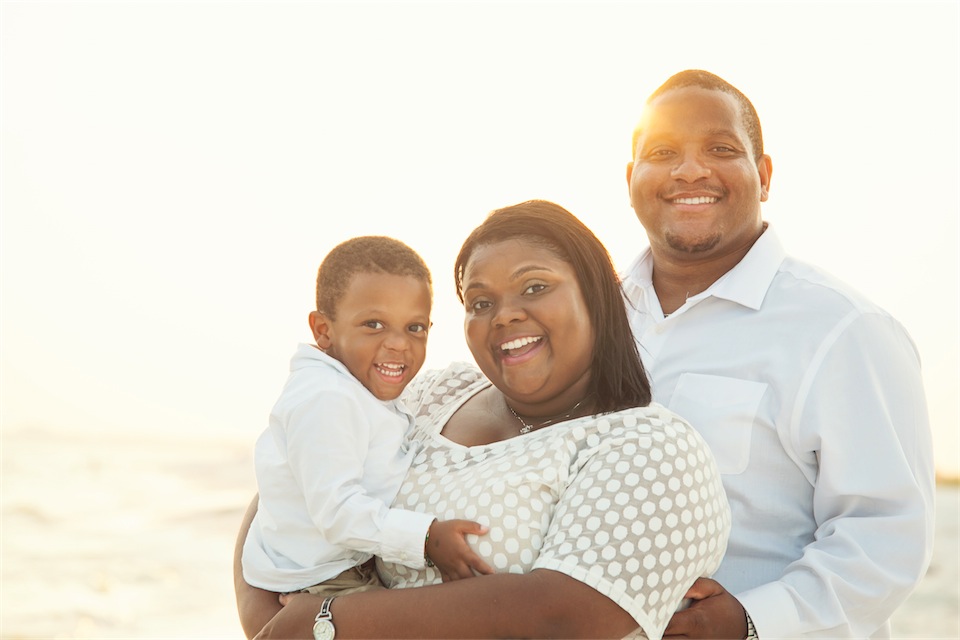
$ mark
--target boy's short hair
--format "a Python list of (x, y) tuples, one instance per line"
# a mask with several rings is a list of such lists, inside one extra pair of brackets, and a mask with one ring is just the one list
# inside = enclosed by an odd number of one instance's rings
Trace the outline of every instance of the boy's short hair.
[(357, 273), (380, 273), (401, 276), (411, 276), (426, 282), (432, 298), (432, 281), (429, 269), (418, 253), (401, 241), (385, 236), (360, 236), (342, 242), (328, 253), (318, 269), (316, 285), (316, 298), (317, 310), (334, 320), (337, 311), (337, 307), (352, 279)]

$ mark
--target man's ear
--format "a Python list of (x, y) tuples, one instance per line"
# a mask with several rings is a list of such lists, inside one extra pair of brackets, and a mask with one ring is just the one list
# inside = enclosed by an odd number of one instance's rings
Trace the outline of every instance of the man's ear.
[(329, 318), (323, 313), (319, 311), (311, 311), (308, 318), (311, 330), (315, 340), (319, 348), (324, 350), (330, 347), (332, 340), (330, 335), (331, 329), (331, 323)]
[(760, 184), (761, 190), (760, 197), (760, 201), (764, 202), (768, 200), (772, 171), (772, 161), (769, 155), (763, 154), (758, 163), (758, 170), (760, 178)]

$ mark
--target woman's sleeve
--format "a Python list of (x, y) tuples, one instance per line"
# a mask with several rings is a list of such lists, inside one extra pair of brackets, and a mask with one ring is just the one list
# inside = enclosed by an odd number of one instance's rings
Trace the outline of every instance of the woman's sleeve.
[(699, 434), (667, 409), (652, 407), (641, 410), (614, 413), (598, 418), (597, 433), (586, 436), (587, 446), (581, 450), (555, 511), (536, 567), (562, 572), (598, 590), (630, 613), (649, 638), (660, 638), (688, 588), (698, 578), (716, 571), (725, 550), (730, 528), (730, 512), (713, 456)]

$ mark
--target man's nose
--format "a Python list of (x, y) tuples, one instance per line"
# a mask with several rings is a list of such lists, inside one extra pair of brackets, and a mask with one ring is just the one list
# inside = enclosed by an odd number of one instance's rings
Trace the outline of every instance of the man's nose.
[(671, 174), (673, 178), (689, 182), (693, 182), (705, 178), (710, 177), (711, 171), (704, 157), (700, 153), (694, 152), (686, 152), (679, 155), (676, 163), (672, 169)]

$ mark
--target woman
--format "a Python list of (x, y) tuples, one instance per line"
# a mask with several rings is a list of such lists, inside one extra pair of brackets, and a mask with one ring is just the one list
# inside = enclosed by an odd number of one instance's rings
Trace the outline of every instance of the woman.
[[(673, 413), (650, 402), (650, 390), (625, 316), (618, 279), (609, 256), (597, 238), (569, 212), (549, 202), (531, 201), (493, 212), (465, 241), (454, 267), (459, 296), (465, 307), (465, 338), (480, 370), (462, 363), (423, 376), (409, 386), (406, 402), (418, 419), (413, 439), (422, 447), (394, 504), (430, 510), (442, 518), (468, 518), (490, 526), (489, 533), (470, 542), (497, 572), (451, 582), (431, 568), (421, 572), (381, 562), (380, 573), (391, 589), (343, 596), (328, 604), (337, 638), (362, 637), (621, 637), (636, 634), (658, 639), (690, 584), (718, 567), (729, 531), (729, 511), (713, 458), (699, 435)], [(275, 594), (251, 588), (235, 577), (240, 615), (248, 634), (263, 628), (261, 637), (309, 637), (322, 603), (312, 595), (285, 596), (282, 611)]]

